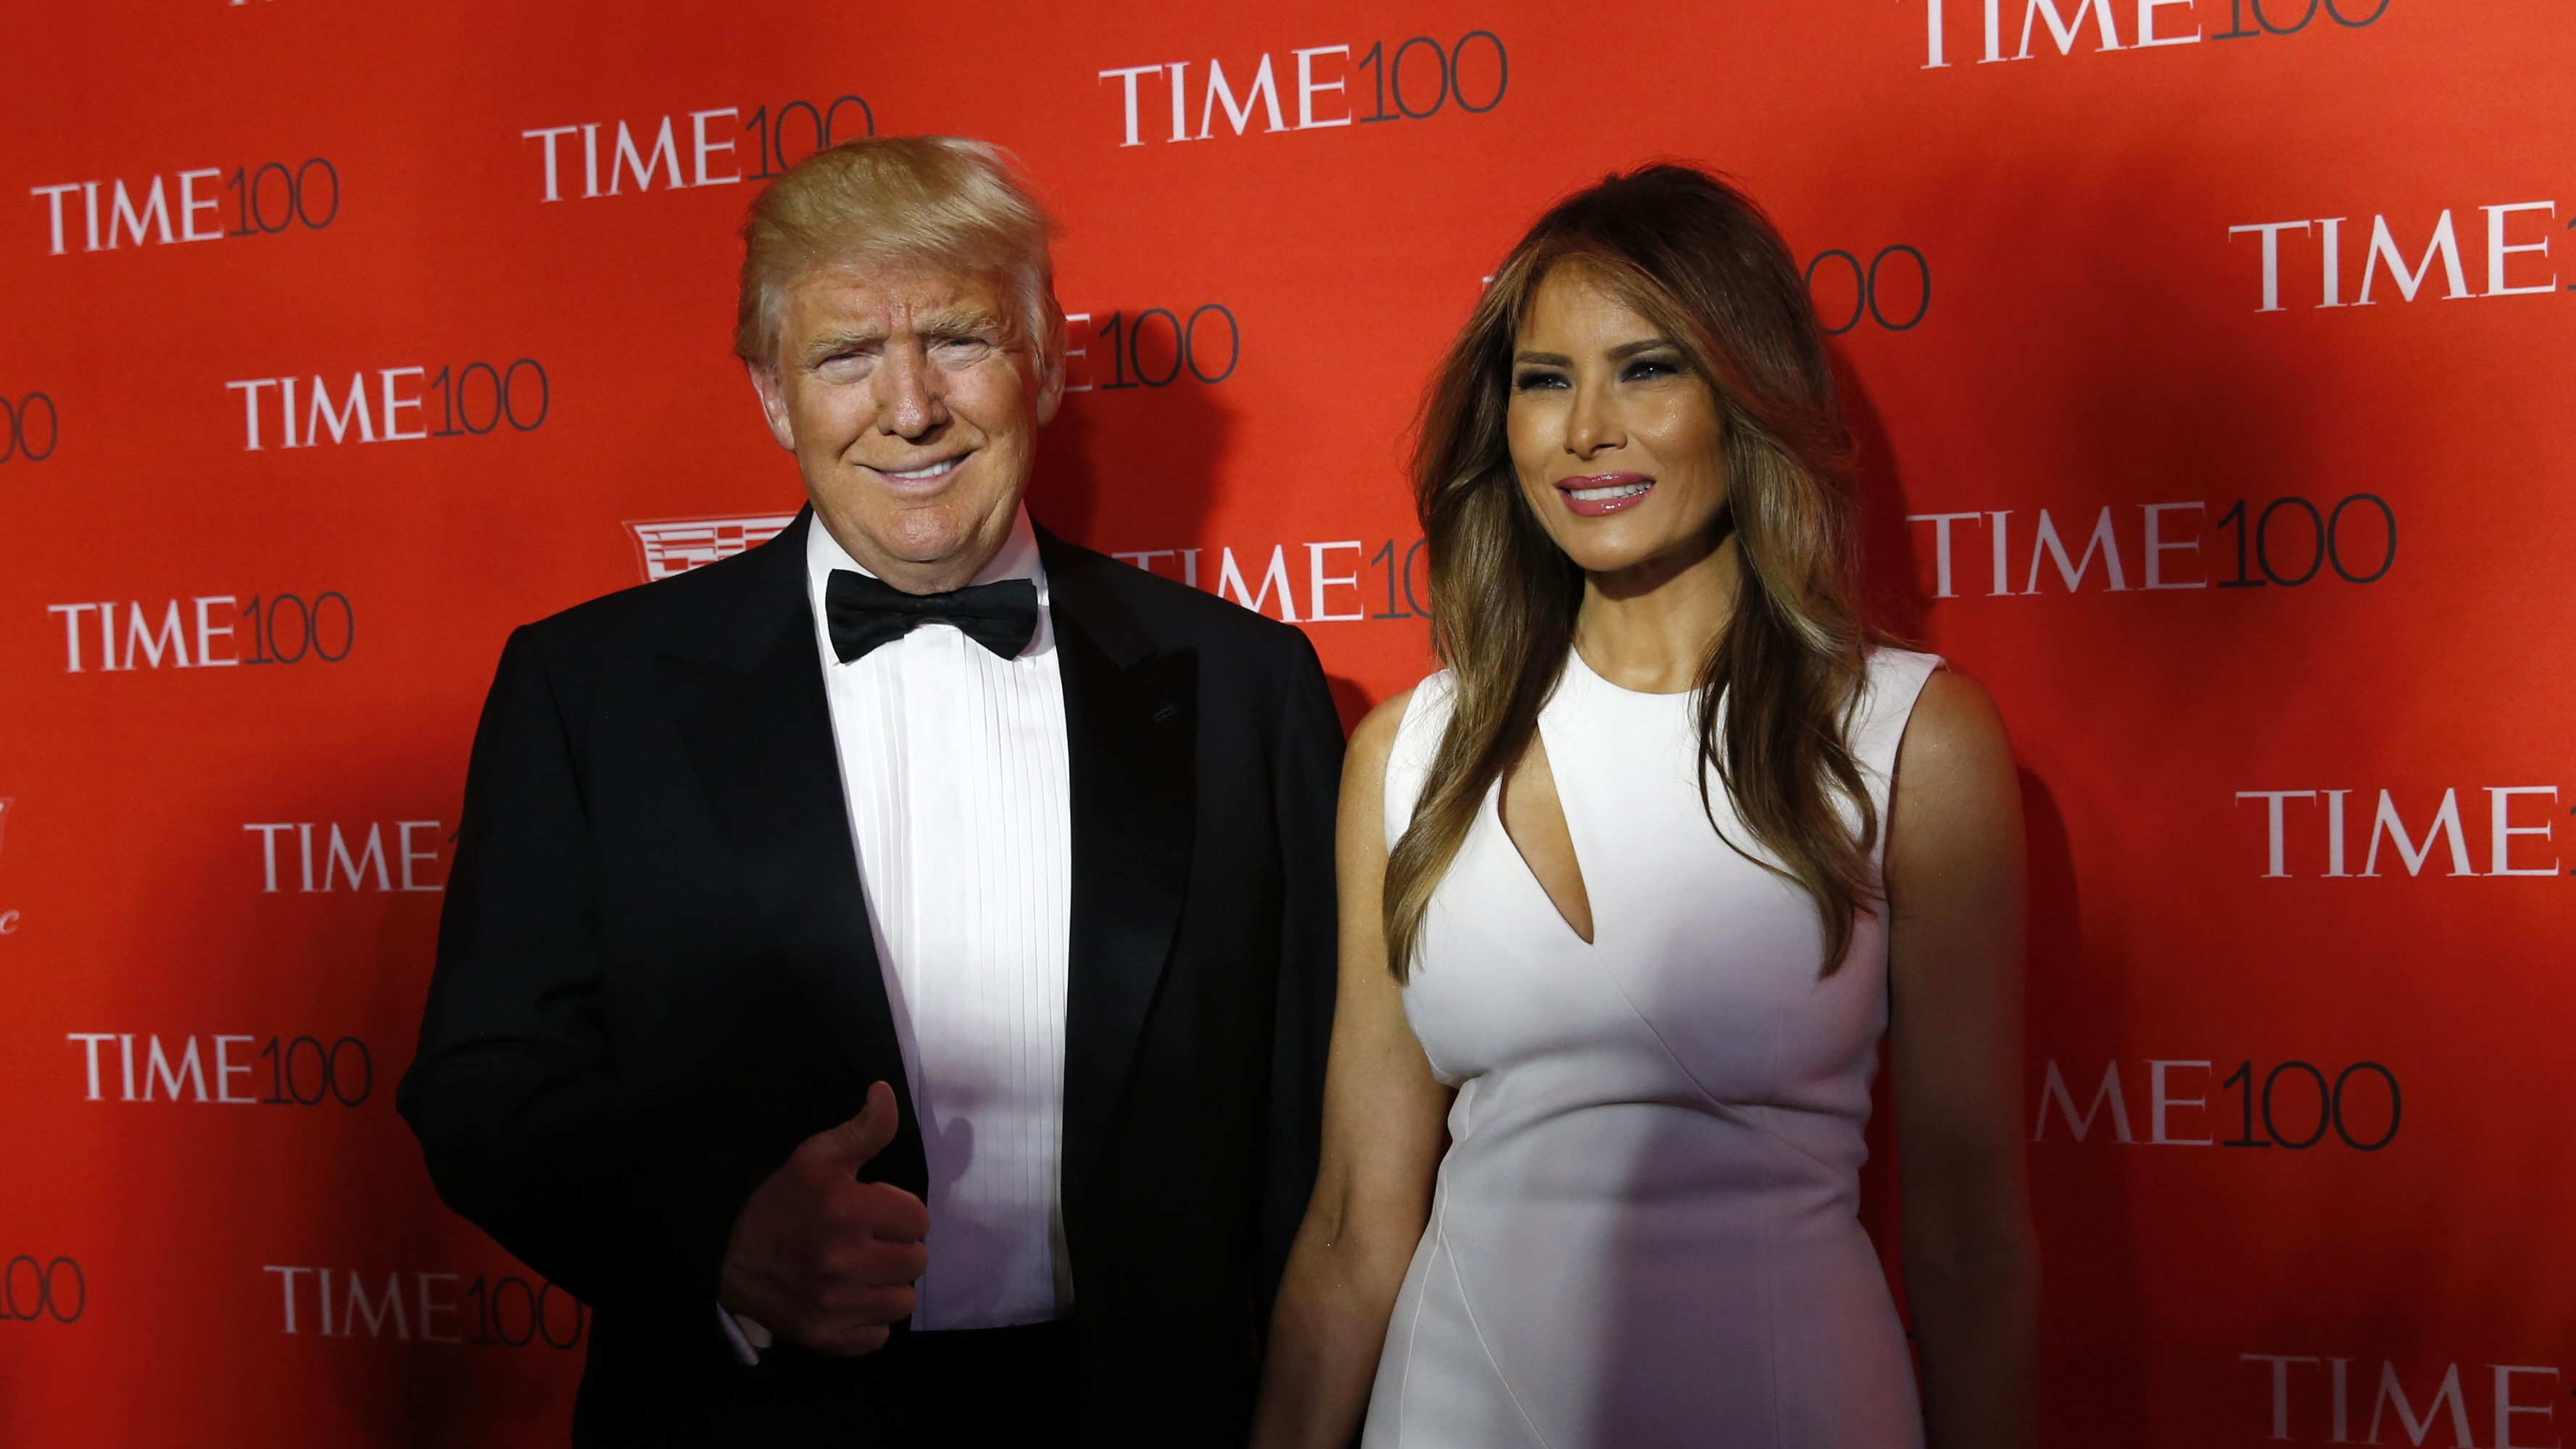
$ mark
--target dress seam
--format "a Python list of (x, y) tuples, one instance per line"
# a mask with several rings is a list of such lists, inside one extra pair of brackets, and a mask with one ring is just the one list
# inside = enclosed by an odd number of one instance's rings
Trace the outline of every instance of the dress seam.
[(1458, 1270), (1456, 1256), (1447, 1243), (1444, 1223), (1439, 1230), (1436, 1252), (1448, 1262), (1457, 1289), (1460, 1309), (1476, 1339), (1481, 1351), (1527, 1430), (1543, 1449), (1552, 1449), (1550, 1442), (1526, 1409), (1485, 1336), (1467, 1291), (1463, 1273)]
[[(1422, 1337), (1422, 1300), (1416, 1297), (1411, 1323), (1404, 1324), (1404, 1372), (1396, 1375), (1396, 1444), (1402, 1445), (1406, 1437), (1406, 1417), (1404, 1411), (1414, 1397), (1414, 1341)], [(1441, 1256), (1448, 1251), (1448, 1239), (1440, 1231), (1440, 1218), (1448, 1214), (1448, 1204), (1441, 1204), (1432, 1214), (1432, 1256)]]

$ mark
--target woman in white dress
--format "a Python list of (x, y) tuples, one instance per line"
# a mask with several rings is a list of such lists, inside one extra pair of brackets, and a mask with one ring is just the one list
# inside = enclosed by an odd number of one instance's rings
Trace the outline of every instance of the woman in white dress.
[[(1320, 1179), (1280, 1291), (1255, 1439), (1259, 1448), (1494, 1449), (1686, 1445), (1891, 1449), (2029, 1444), (2037, 1272), (2018, 1129), (2023, 851), (2012, 753), (1986, 694), (1930, 657), (1873, 643), (1851, 606), (1850, 444), (1799, 267), (1752, 203), (1701, 172), (1665, 165), (1610, 179), (1551, 210), (1505, 262), (1432, 385), (1415, 466), (1444, 670), (1371, 713), (1353, 738), (1341, 814), (1342, 963)], [(1904, 1276), (1915, 1354), (1855, 1207), (1880, 1039), (1891, 1032)]]

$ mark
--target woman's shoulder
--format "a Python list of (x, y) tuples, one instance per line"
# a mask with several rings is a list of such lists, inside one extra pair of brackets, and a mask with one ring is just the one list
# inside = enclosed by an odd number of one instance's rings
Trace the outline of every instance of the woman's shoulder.
[(1353, 766), (1365, 766), (1382, 775), (1409, 710), (1417, 687), (1399, 692), (1379, 702), (1356, 725), (1349, 740), (1349, 757)]
[(1381, 769), (1390, 757), (1444, 717), (1451, 697), (1451, 674), (1443, 669), (1377, 703), (1353, 730), (1349, 747), (1355, 757), (1374, 761)]
[(1865, 657), (1863, 679), (1845, 717), (1846, 739), (1864, 762), (1884, 771), (1892, 769), (1899, 740), (1906, 730), (1928, 684), (1943, 670), (1944, 660), (1935, 655), (1883, 644), (1873, 646)]
[(1408, 785), (1426, 772), (1451, 700), (1452, 678), (1444, 669), (1379, 702), (1357, 725), (1350, 739), (1347, 768), (1359, 778), (1383, 784)]
[(1903, 753), (1908, 761), (1930, 758), (1976, 761), (1988, 765), (1998, 758), (2008, 763), (2012, 750), (1999, 711), (1988, 691), (1973, 678), (1943, 666), (1923, 680), (1904, 732)]
[(1987, 770), (1999, 760), (2009, 765), (2012, 749), (1996, 705), (1986, 688), (1939, 656), (1883, 644), (1870, 652), (1862, 731), (1877, 736), (1875, 753), (1885, 752), (1889, 767), (1930, 765), (1943, 770), (1959, 767)]
[(1954, 887), (1960, 862), (2008, 862), (2018, 872), (2021, 821), (2018, 771), (2011, 743), (1994, 701), (1983, 687), (1967, 675), (1946, 668), (1928, 679), (1904, 732), (1896, 766), (1885, 855), (1892, 894), (1902, 899), (1908, 885)]
[(1878, 644), (1870, 648), (1865, 659), (1865, 672), (1869, 688), (1875, 691), (1903, 690), (1909, 693), (1925, 686), (1931, 677), (1945, 669), (1946, 662), (1940, 655), (1912, 650), (1890, 644)]

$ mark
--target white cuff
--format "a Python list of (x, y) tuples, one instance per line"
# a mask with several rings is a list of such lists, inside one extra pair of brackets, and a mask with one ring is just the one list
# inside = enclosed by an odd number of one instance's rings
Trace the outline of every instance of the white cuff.
[(746, 1366), (756, 1366), (760, 1359), (760, 1353), (772, 1345), (774, 1338), (770, 1331), (754, 1320), (731, 1312), (718, 1305), (719, 1326), (731, 1345), (739, 1362)]

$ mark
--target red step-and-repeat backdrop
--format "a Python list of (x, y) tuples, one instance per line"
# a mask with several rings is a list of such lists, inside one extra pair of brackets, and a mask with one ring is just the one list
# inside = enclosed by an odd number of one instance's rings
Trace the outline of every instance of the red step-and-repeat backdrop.
[(1549, 200), (1612, 169), (1671, 155), (1732, 172), (1771, 208), (1808, 269), (1868, 442), (1866, 541), (1880, 616), (1994, 691), (2022, 758), (2036, 883), (2024, 1116), (2047, 1266), (2044, 1425), (2051, 1445), (2563, 1444), (2576, 1434), (2576, 1054), (2568, 1051), (2576, 858), (2569, 326), (2576, 288), (2570, 17), (2546, 0), (1772, 0), (1581, 7), (1500, 0), (915, 7), (92, 0), (17, 7), (0, 31), (0, 1357), (0, 1441), (40, 1446), (560, 1443), (588, 1315), (436, 1202), (390, 1094), (411, 1055), (476, 708), (510, 626), (758, 543), (801, 501), (728, 348), (739, 220), (759, 183), (825, 141), (879, 131), (972, 134), (1016, 150), (1066, 224), (1057, 260), (1077, 356), (1034, 506), (1059, 531), (1309, 630), (1349, 717), (1426, 670), (1423, 553), (1398, 470), (1421, 381), (1506, 247)]

